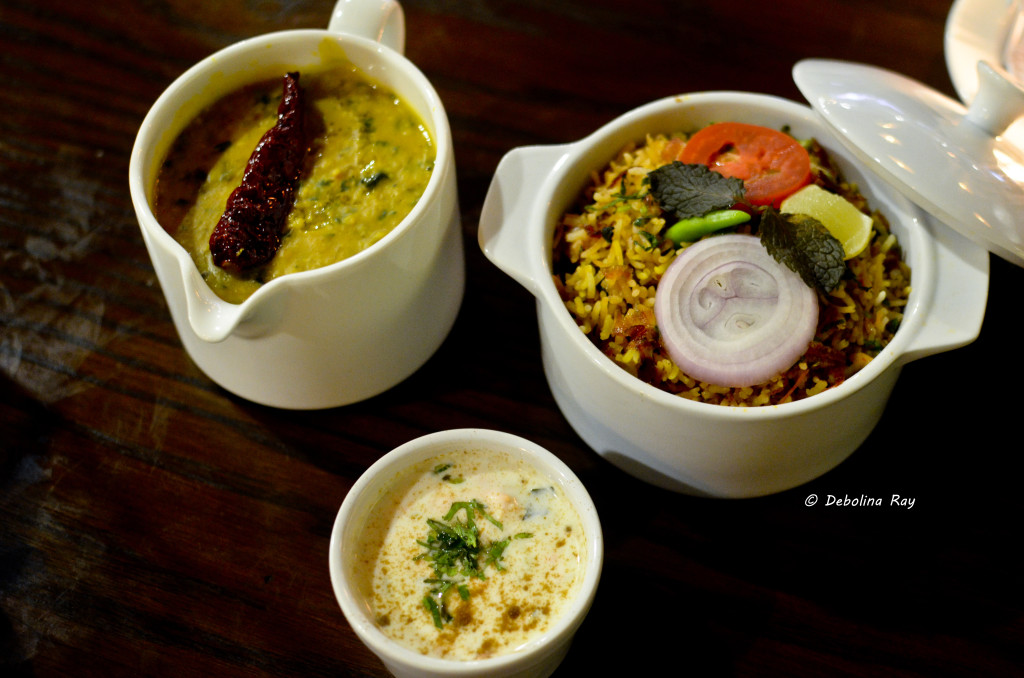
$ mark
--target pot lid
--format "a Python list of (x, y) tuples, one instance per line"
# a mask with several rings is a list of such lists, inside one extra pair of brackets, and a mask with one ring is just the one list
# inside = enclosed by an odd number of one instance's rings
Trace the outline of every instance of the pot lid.
[(1024, 111), (1024, 91), (1000, 69), (979, 61), (979, 90), (970, 108), (910, 78), (876, 67), (840, 61), (815, 59), (801, 61), (793, 68), (794, 81), (813, 107), (838, 133), (838, 137), (860, 160), (931, 215), (1008, 261), (1024, 267), (1024, 122), (1013, 124)]

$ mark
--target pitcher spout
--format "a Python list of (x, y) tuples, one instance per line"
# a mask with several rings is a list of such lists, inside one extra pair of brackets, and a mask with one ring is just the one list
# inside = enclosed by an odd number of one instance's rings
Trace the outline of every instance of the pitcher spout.
[(233, 335), (248, 338), (263, 336), (276, 327), (280, 314), (280, 294), (256, 294), (240, 304), (230, 303), (218, 297), (208, 286), (195, 266), (189, 261), (182, 264), (181, 273), (185, 297), (188, 322), (195, 336), (208, 343), (219, 343)]

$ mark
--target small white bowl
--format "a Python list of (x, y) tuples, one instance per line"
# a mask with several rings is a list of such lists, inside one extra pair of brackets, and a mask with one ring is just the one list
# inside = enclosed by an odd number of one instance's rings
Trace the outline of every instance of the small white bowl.
[[(358, 637), (385, 665), (398, 678), (413, 678), (470, 676), (540, 678), (551, 675), (565, 657), (575, 633), (591, 607), (601, 573), (603, 558), (603, 536), (596, 509), (586, 489), (569, 468), (549, 451), (523, 438), (497, 431), (478, 429), (458, 429), (433, 433), (411, 441), (384, 455), (359, 478), (345, 497), (334, 524), (330, 545), (329, 563), (332, 585), (342, 611)], [(404, 471), (427, 459), (467, 449), (503, 451), (526, 461), (561, 489), (574, 506), (582, 522), (586, 540), (586, 572), (575, 599), (550, 629), (512, 653), (485, 659), (462, 661), (426, 656), (404, 646), (387, 636), (375, 625), (369, 605), (354, 585), (354, 570), (357, 566), (356, 547), (360, 531), (370, 511)]]
[[(836, 467), (864, 442), (879, 420), (904, 363), (967, 344), (978, 336), (986, 304), (989, 272), (987, 250), (931, 219), (847, 152), (826, 123), (807, 106), (776, 97), (742, 92), (705, 92), (665, 98), (630, 111), (574, 144), (515, 148), (500, 162), (482, 208), (478, 242), (488, 258), (536, 296), (544, 371), (558, 406), (581, 438), (600, 455), (640, 479), (671, 490), (697, 495), (736, 498), (766, 495), (799, 486)], [(637, 379), (608, 359), (580, 330), (566, 308), (552, 280), (552, 233), (563, 212), (576, 200), (593, 171), (601, 169), (628, 142), (640, 141), (649, 133), (695, 130), (712, 122), (729, 120), (779, 128), (789, 126), (796, 137), (817, 137), (849, 180), (856, 183), (874, 206), (887, 215), (912, 269), (912, 291), (903, 321), (893, 340), (869, 365), (838, 386), (797, 402), (765, 407), (728, 407), (685, 400)]]

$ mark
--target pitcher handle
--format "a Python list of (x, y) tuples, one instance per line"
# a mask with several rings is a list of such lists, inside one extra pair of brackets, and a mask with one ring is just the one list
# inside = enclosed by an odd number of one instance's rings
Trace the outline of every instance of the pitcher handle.
[(328, 30), (360, 36), (380, 43), (399, 53), (404, 53), (405, 41), (405, 24), (404, 13), (400, 4), (395, 0), (337, 0), (328, 25)]

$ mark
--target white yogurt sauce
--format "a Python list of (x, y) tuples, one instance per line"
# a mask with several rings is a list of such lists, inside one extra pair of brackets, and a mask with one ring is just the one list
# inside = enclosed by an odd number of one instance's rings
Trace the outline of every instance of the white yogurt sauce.
[[(384, 634), (422, 654), (460, 660), (477, 659), (514, 652), (525, 643), (548, 630), (571, 603), (585, 574), (585, 534), (580, 518), (562, 490), (534, 468), (502, 451), (469, 450), (429, 459), (397, 479), (372, 510), (357, 553), (358, 589), (370, 605), (375, 622)], [(459, 580), (468, 587), (469, 599), (464, 601), (453, 587), (445, 598), (451, 619), (439, 629), (423, 601), (432, 585), (423, 581), (436, 575), (431, 560), (416, 558), (427, 550), (418, 541), (425, 541), (430, 530), (426, 519), (441, 520), (454, 503), (475, 500), (483, 503), (487, 512), (501, 523), (501, 530), (478, 514), (475, 519), (484, 545), (511, 538), (501, 560), (502, 571), (489, 565), (482, 571), (487, 578)], [(451, 520), (465, 520), (464, 511)], [(514, 538), (527, 532), (529, 537)]]

